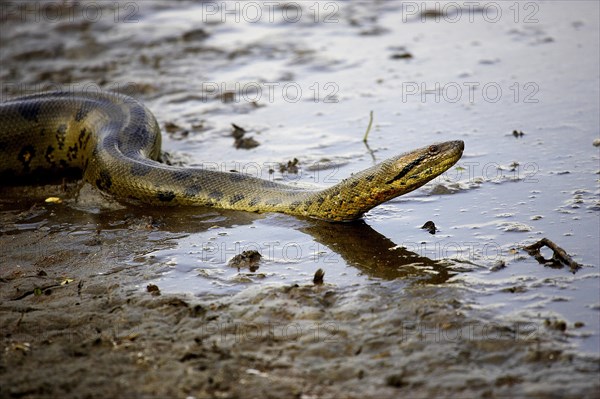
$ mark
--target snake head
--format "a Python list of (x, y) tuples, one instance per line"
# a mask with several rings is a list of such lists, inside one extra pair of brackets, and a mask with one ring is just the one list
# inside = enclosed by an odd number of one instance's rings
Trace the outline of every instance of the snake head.
[(440, 143), (436, 143), (395, 157), (383, 162), (381, 165), (389, 163), (388, 169), (382, 166), (385, 170), (388, 177), (384, 184), (394, 187), (393, 191), (398, 190), (394, 196), (402, 195), (419, 187), (446, 171), (461, 158), (464, 148), (464, 142), (459, 140)]
[(443, 173), (458, 161), (462, 155), (464, 148), (464, 141), (450, 141), (434, 144), (408, 152), (386, 160), (370, 168), (358, 173), (336, 185), (316, 194), (321, 200), (322, 205), (315, 208), (311, 216), (322, 217), (333, 220), (344, 221), (356, 219), (375, 206), (416, 189)]

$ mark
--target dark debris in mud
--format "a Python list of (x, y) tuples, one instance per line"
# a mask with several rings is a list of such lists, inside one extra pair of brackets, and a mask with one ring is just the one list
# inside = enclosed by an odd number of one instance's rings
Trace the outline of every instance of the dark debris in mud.
[[(579, 263), (575, 262), (566, 251), (547, 238), (543, 238), (536, 243), (523, 247), (523, 248), (541, 264), (553, 267), (563, 267), (563, 265), (569, 266), (570, 270), (574, 273), (582, 267)], [(547, 259), (541, 254), (540, 249), (544, 246), (550, 248), (553, 252), (552, 259)]]
[(228, 263), (229, 266), (238, 268), (238, 270), (244, 268), (248, 268), (251, 272), (255, 272), (259, 267), (259, 263), (262, 257), (262, 256), (258, 251), (254, 250), (246, 250), (230, 259)]
[(297, 174), (299, 171), (299, 166), (298, 168), (299, 160), (296, 158), (291, 159), (293, 160), (288, 160), (287, 163), (280, 163), (279, 166), (279, 171), (280, 173), (284, 173)]
[(318, 285), (320, 285), (324, 283), (324, 279), (325, 273), (320, 267), (315, 273), (313, 279), (313, 284)]
[(245, 136), (247, 132), (244, 128), (232, 123), (233, 130), (232, 135), (234, 138), (234, 147), (237, 149), (251, 149), (259, 146), (261, 144), (251, 136)]
[(437, 229), (434, 222), (432, 221), (428, 221), (420, 228), (426, 230), (431, 234), (433, 235), (436, 233)]

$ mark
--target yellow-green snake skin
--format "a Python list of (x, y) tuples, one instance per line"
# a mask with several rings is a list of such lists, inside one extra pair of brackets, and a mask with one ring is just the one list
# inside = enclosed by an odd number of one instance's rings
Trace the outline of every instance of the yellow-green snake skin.
[(461, 157), (464, 146), (463, 141), (450, 141), (431, 145), (388, 159), (325, 189), (312, 190), (255, 178), (244, 174), (213, 171), (200, 168), (188, 168), (169, 166), (159, 162), (161, 140), (160, 129), (152, 113), (142, 104), (131, 97), (110, 93), (48, 92), (17, 98), (0, 104), (0, 178), (5, 182), (63, 173), (78, 170), (88, 182), (105, 192), (120, 198), (134, 200), (155, 205), (196, 205), (257, 212), (279, 212), (334, 221), (344, 221), (356, 219), (375, 206), (416, 189), (445, 171)]

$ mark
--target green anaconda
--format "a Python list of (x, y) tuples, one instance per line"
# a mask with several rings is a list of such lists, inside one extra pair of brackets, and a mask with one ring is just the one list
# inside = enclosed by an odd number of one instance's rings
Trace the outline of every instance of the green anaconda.
[(155, 205), (197, 205), (258, 212), (280, 212), (335, 221), (353, 220), (379, 204), (414, 190), (447, 170), (461, 157), (464, 146), (463, 141), (451, 141), (430, 145), (386, 160), (327, 188), (311, 190), (261, 179), (239, 173), (222, 172), (198, 168), (173, 167), (159, 162), (161, 142), (160, 128), (154, 116), (144, 105), (131, 97), (110, 93), (48, 92), (17, 98), (0, 104), (0, 176), (3, 182), (78, 170), (88, 182), (105, 192), (123, 199), (131, 199)]

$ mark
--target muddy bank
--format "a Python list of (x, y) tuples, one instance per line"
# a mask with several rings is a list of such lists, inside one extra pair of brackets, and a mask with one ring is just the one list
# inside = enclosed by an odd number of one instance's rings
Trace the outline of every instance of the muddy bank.
[[(598, 393), (598, 359), (583, 357), (569, 350), (564, 331), (525, 320), (518, 322), (495, 321), (464, 303), (459, 289), (448, 287), (444, 290), (428, 287), (396, 288), (377, 283), (354, 290), (329, 285), (258, 286), (231, 297), (191, 297), (144, 292), (144, 283), (127, 269), (110, 271), (101, 276), (91, 275), (65, 283), (65, 268), (38, 266), (38, 272), (2, 275), (2, 397), (244, 397), (248, 398), (283, 397), (435, 397), (593, 397)], [(132, 289), (131, 280), (137, 280), (136, 289)], [(102, 262), (92, 265), (102, 270)]]

